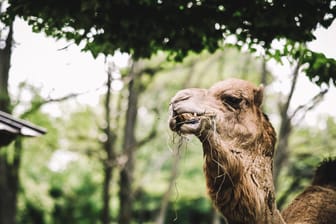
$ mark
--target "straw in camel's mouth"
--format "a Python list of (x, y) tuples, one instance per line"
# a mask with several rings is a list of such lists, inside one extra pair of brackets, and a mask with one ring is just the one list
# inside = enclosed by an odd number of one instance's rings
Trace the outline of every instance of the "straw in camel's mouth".
[(170, 123), (170, 128), (174, 131), (182, 134), (185, 133), (195, 133), (199, 128), (200, 130), (201, 120), (204, 119), (208, 119), (214, 115), (205, 113), (200, 114), (187, 112), (179, 114), (178, 114), (172, 117)]
[(200, 119), (200, 115), (199, 117), (195, 112), (195, 114), (187, 113), (184, 113), (180, 114), (176, 116), (175, 115), (177, 129), (179, 129), (182, 125), (187, 124), (192, 124), (190, 125), (198, 123)]
[(171, 117), (170, 122), (170, 129), (176, 132), (181, 133), (189, 132), (197, 128), (200, 122), (201, 116), (196, 114), (197, 113), (190, 113), (186, 112), (184, 113), (179, 114), (175, 114)]

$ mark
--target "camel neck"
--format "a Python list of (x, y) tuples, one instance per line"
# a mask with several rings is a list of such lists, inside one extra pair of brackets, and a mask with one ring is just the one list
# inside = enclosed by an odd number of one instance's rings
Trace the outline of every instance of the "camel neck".
[(239, 149), (234, 147), (233, 143), (226, 143), (219, 141), (209, 141), (210, 137), (208, 140), (203, 141), (204, 161), (204, 171), (209, 195), (214, 202), (216, 206), (227, 219), (232, 223), (268, 224), (273, 223), (274, 215), (276, 211), (275, 204), (274, 188), (272, 178), (272, 158), (259, 155), (255, 155), (249, 151)]

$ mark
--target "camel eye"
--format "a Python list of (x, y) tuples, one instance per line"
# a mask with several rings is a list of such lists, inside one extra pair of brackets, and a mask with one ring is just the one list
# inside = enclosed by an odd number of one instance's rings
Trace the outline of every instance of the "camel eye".
[(241, 101), (242, 103), (242, 98), (235, 97), (230, 95), (225, 95), (221, 97), (223, 98), (222, 99), (223, 103), (228, 105), (235, 109), (238, 109), (240, 106)]

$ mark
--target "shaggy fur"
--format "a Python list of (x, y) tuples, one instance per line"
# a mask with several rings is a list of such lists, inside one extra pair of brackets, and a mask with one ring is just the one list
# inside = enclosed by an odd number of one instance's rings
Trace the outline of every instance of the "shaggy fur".
[(204, 160), (204, 171), (209, 195), (215, 205), (231, 224), (247, 223), (252, 224), (262, 224), (283, 223), (275, 204), (274, 188), (272, 178), (272, 168), (275, 139), (275, 132), (267, 117), (261, 111), (260, 106), (262, 102), (263, 88), (258, 88), (246, 81), (235, 79), (231, 79), (216, 84), (208, 90), (202, 89), (186, 89), (177, 93), (171, 102), (171, 117), (169, 123), (172, 130), (181, 134), (195, 134), (203, 144)]
[(316, 171), (311, 186), (307, 187), (301, 194), (297, 196), (294, 200), (282, 213), (284, 218), (288, 224), (336, 224), (336, 159), (329, 159), (324, 161), (323, 161)]

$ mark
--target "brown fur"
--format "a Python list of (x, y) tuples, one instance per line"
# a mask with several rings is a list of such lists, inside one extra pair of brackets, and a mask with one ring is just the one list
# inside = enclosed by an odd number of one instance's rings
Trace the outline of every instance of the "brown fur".
[(301, 194), (297, 196), (294, 200), (282, 213), (284, 218), (288, 224), (336, 224), (336, 159), (329, 159), (324, 161), (323, 161), (316, 171), (311, 186), (307, 187)]
[(208, 90), (202, 89), (186, 89), (177, 93), (171, 102), (171, 117), (169, 122), (172, 130), (182, 134), (195, 134), (203, 144), (204, 160), (204, 171), (209, 195), (215, 205), (231, 224), (247, 223), (252, 224), (270, 224), (283, 222), (275, 206), (274, 188), (272, 178), (272, 168), (275, 138), (275, 132), (267, 117), (262, 113), (260, 107), (263, 95), (262, 88), (258, 88), (246, 81), (235, 79), (231, 79), (216, 84)]

